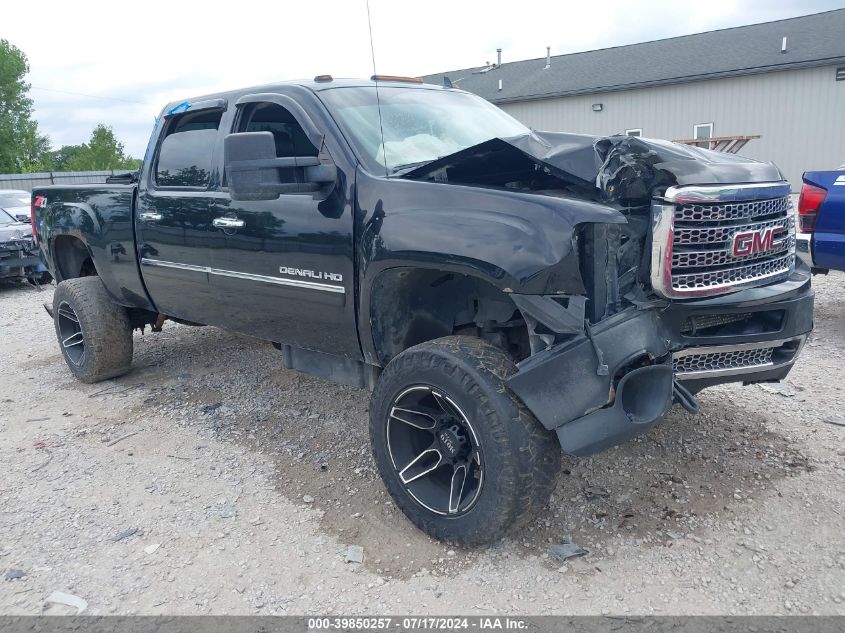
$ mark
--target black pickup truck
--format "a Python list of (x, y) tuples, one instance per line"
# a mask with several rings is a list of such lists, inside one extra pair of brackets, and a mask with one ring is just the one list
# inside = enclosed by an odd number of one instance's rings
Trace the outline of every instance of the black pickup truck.
[(595, 137), (531, 131), (486, 101), (456, 89), (396, 77), (354, 81), (320, 78), (210, 95), (168, 104), (157, 120), (141, 170), (121, 184), (38, 187), (33, 193), (35, 237), (58, 286), (49, 310), (67, 366), (82, 381), (93, 382), (121, 375), (131, 369), (133, 329), (171, 321), (217, 326), (268, 340), (280, 349), (284, 366), (371, 390), (370, 430), (375, 460), (391, 496), (414, 523), (433, 536), (464, 544), (490, 542), (541, 511), (551, 492), (563, 452), (583, 456), (613, 446), (653, 426), (675, 402), (695, 412), (697, 391), (718, 383), (777, 381), (787, 376), (812, 326), (813, 295), (808, 269), (796, 261), (794, 220), (788, 185), (775, 165), (692, 147), (628, 136)]

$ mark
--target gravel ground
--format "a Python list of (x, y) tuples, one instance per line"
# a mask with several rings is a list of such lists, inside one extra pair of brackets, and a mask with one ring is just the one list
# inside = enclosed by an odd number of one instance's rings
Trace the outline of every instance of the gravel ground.
[[(589, 459), (566, 458), (551, 504), (538, 520), (521, 533), (487, 548), (460, 550), (435, 542), (416, 530), (392, 504), (376, 474), (366, 432), (368, 394), (283, 369), (277, 352), (268, 344), (219, 330), (166, 324), (163, 333), (136, 334), (134, 372), (94, 386), (75, 382), (63, 363), (43, 304), (53, 290), (0, 285), (0, 361), (4, 370), (0, 400), (0, 614), (75, 613), (45, 600), (57, 590), (84, 598), (91, 614), (240, 614), (401, 613), (432, 614), (845, 614), (845, 427), (828, 422), (844, 419), (845, 300), (842, 295), (843, 274), (817, 277), (817, 327), (794, 371), (781, 385), (719, 387), (701, 393), (703, 413), (692, 417), (676, 407), (664, 423), (634, 442)], [(562, 564), (549, 555), (551, 546), (570, 539), (590, 553)], [(363, 547), (363, 563), (346, 563), (348, 545)]]

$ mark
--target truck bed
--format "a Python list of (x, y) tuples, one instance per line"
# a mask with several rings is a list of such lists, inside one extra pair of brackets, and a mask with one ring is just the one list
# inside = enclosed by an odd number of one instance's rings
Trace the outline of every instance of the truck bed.
[[(33, 189), (33, 197), (44, 196), (46, 200), (38, 214), (35, 230), (39, 236), (48, 236), (49, 241), (42, 249), (48, 268), (57, 272), (57, 283), (65, 278), (78, 277), (85, 266), (96, 266), (96, 262), (108, 262), (108, 266), (100, 265), (96, 269), (109, 293), (116, 302), (127, 307), (154, 309), (143, 284), (138, 264), (133, 222), (133, 206), (137, 186), (133, 184), (109, 184), (105, 185), (79, 185), (38, 187)], [(80, 252), (76, 255), (65, 255), (58, 261), (54, 261), (55, 245), (60, 240), (75, 237), (82, 239), (88, 246), (90, 253)]]

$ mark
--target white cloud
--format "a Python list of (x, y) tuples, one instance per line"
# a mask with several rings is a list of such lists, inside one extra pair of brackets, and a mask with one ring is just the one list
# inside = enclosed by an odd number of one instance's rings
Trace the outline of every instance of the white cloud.
[[(0, 34), (29, 56), (36, 113), (42, 131), (49, 134), (54, 146), (83, 142), (97, 123), (111, 124), (132, 155), (142, 155), (154, 117), (166, 102), (207, 92), (329, 73), (335, 76), (364, 77), (373, 74), (365, 0), (323, 0), (319, 2), (164, 2), (153, 0), (131, 5), (92, 0), (87, 2), (13, 3), (4, 6)], [(556, 54), (620, 45), (838, 8), (835, 0), (717, 0), (703, 1), (639, 0), (605, 0), (598, 2), (488, 0), (484, 2), (370, 0), (377, 66), (380, 73), (418, 75), (479, 65), (495, 59), (497, 46), (503, 48), (503, 61), (543, 57), (548, 44)]]

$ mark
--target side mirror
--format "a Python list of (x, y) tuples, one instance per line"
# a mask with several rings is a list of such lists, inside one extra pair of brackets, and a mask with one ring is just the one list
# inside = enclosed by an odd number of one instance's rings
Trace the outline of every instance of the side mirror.
[[(272, 200), (285, 193), (313, 193), (318, 192), (336, 181), (337, 175), (334, 165), (324, 164), (316, 157), (309, 156), (277, 158), (274, 138), (272, 132), (246, 132), (229, 134), (224, 139), (224, 163), (231, 196), (233, 200)], [(282, 182), (279, 169), (293, 170), (296, 178), (296, 182)]]

